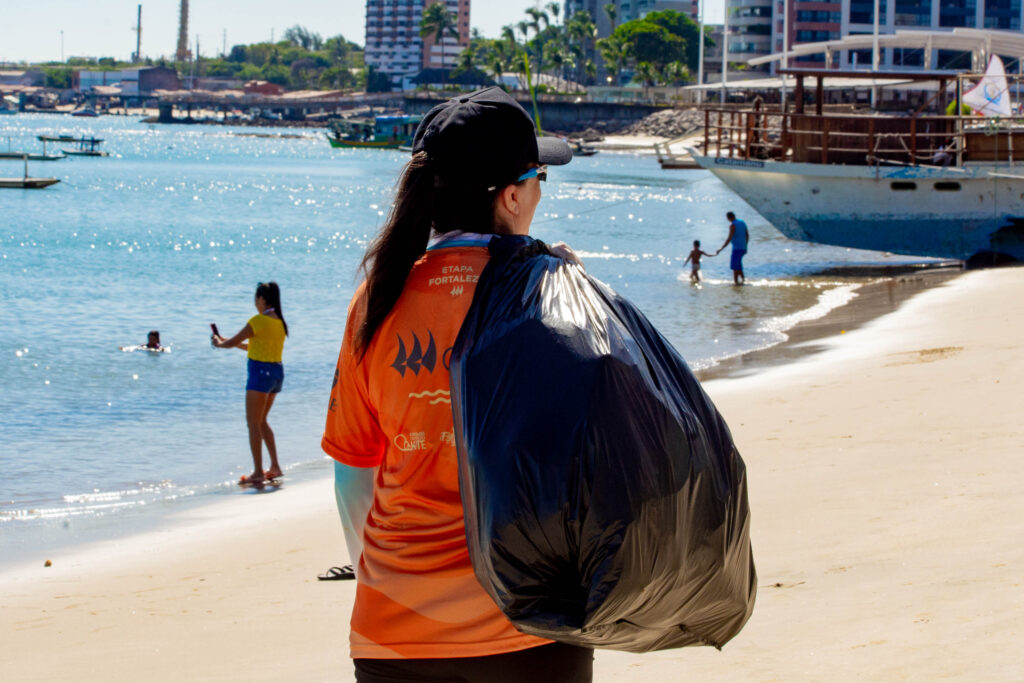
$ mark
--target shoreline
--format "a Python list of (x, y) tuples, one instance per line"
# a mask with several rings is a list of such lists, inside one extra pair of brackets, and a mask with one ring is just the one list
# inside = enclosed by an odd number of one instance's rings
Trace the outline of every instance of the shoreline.
[(965, 272), (958, 266), (941, 264), (933, 266), (892, 268), (891, 275), (886, 268), (879, 269), (879, 279), (861, 285), (851, 300), (826, 312), (822, 317), (801, 321), (783, 333), (786, 339), (763, 349), (757, 349), (716, 361), (713, 366), (694, 372), (701, 382), (719, 379), (735, 379), (763, 372), (770, 368), (791, 363), (800, 363), (822, 351), (826, 346), (817, 342), (853, 331), (897, 310), (915, 296), (958, 277)]

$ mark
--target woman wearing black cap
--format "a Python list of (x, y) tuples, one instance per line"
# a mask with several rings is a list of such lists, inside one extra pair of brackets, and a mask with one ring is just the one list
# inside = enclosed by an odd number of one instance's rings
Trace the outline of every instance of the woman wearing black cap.
[(488, 259), (487, 244), (493, 234), (528, 234), (548, 166), (568, 163), (572, 153), (564, 140), (539, 138), (527, 112), (501, 89), (489, 88), (436, 106), (422, 122), (415, 137), (413, 159), (405, 166), (389, 218), (363, 259), (366, 278), (352, 299), (329, 406), (322, 448), (342, 465), (335, 468), (344, 508), (342, 515), (363, 547), (350, 547), (358, 578), (350, 641), (358, 681), (433, 680), (504, 681), (590, 681), (593, 650), (544, 640), (518, 632), (476, 581), (466, 545), (449, 390), (449, 354), (472, 299), (476, 282)]

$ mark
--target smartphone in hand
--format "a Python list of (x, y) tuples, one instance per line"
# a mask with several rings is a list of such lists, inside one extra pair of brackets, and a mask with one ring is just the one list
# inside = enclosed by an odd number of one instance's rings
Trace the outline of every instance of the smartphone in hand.
[(216, 324), (211, 322), (210, 326), (212, 333), (217, 336), (220, 336), (219, 331)]

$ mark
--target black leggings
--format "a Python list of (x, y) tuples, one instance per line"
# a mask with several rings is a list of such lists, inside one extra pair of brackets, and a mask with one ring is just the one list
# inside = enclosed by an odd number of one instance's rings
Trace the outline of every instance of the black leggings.
[(355, 676), (358, 683), (412, 683), (416, 682), (449, 683), (589, 683), (592, 679), (593, 649), (558, 643), (553, 643), (519, 651), (479, 657), (432, 659), (355, 659)]

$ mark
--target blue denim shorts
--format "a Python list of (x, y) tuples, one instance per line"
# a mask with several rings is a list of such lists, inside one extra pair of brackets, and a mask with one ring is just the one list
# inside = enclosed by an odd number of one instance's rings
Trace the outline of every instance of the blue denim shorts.
[(246, 391), (255, 391), (263, 393), (277, 393), (281, 391), (284, 377), (283, 364), (257, 361), (252, 359), (248, 359), (248, 377)]

